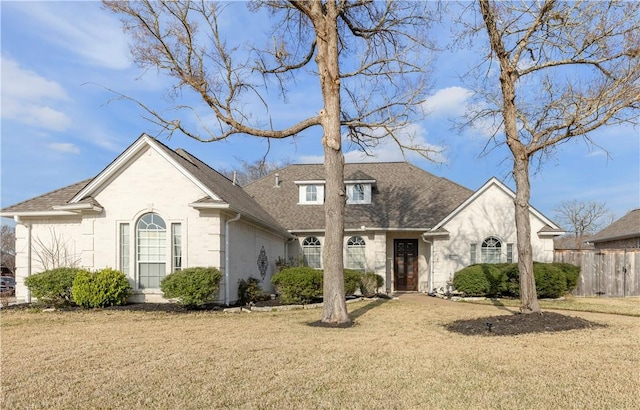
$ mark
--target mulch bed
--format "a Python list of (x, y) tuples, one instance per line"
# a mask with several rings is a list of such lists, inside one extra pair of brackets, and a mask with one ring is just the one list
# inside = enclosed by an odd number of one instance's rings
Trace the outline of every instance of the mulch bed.
[(532, 333), (554, 332), (601, 327), (606, 326), (577, 317), (568, 316), (553, 312), (542, 312), (544, 313), (516, 314), (488, 317), (466, 320), (459, 320), (444, 326), (450, 331), (466, 335), (504, 336), (509, 335), (516, 335)]

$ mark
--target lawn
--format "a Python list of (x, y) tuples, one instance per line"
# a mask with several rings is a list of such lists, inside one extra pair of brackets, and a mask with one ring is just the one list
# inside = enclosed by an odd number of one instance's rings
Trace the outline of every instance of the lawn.
[(178, 313), (115, 311), (110, 310), (55, 312), (3, 311), (0, 317), (2, 380), (1, 408), (91, 409), (95, 408), (212, 409), (226, 408), (257, 409), (344, 409), (458, 409), (462, 408), (509, 409), (602, 409), (640, 409), (639, 387), (640, 373), (639, 323), (637, 317), (597, 313), (565, 312), (606, 326), (582, 330), (513, 336), (465, 336), (445, 330), (444, 325), (454, 320), (505, 314), (508, 309), (503, 306), (457, 303), (419, 295), (405, 295), (398, 300), (357, 302), (348, 306), (356, 325), (343, 330), (309, 326), (320, 318), (319, 309), (262, 313), (225, 314), (220, 312)]

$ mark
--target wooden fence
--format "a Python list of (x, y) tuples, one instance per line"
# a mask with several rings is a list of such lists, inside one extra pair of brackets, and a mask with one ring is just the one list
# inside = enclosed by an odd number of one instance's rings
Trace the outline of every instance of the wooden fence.
[(630, 249), (594, 250), (568, 251), (555, 251), (553, 261), (570, 263), (582, 267), (577, 288), (572, 294), (579, 296), (594, 296), (617, 297), (640, 296), (640, 249)]

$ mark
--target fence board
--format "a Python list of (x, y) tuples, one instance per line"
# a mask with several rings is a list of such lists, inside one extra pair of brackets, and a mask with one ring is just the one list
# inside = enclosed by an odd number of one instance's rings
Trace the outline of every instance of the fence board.
[(577, 288), (573, 293), (578, 296), (598, 296), (617, 297), (640, 296), (640, 249), (615, 249), (611, 250), (555, 251), (554, 256), (554, 261), (574, 264), (581, 267), (581, 271)]

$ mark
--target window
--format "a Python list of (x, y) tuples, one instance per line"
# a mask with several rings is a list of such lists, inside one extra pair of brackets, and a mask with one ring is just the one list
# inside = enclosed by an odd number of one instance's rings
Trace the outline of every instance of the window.
[(367, 204), (371, 203), (371, 184), (356, 183), (354, 184), (346, 184), (347, 198), (347, 204)]
[(359, 270), (364, 271), (366, 267), (365, 248), (366, 243), (362, 237), (358, 236), (355, 236), (348, 239), (347, 243), (346, 256), (346, 268), (348, 269)]
[(130, 272), (130, 227), (128, 223), (124, 223), (119, 225), (120, 249), (120, 255), (119, 268), (121, 272), (128, 276)]
[(477, 244), (473, 243), (471, 244), (470, 245), (470, 265), (472, 265), (477, 263)]
[(507, 243), (506, 252), (507, 263), (513, 263), (513, 244), (511, 243)]
[(181, 223), (171, 223), (172, 235), (172, 272), (180, 271), (182, 267), (182, 252), (181, 229)]
[(501, 263), (501, 251), (502, 243), (498, 238), (494, 237), (488, 237), (482, 242), (481, 249), (481, 253), (482, 263)]
[(147, 213), (140, 218), (137, 224), (137, 244), (136, 248), (138, 271), (138, 288), (141, 289), (151, 288), (156, 289), (160, 287), (160, 282), (166, 273), (166, 242), (167, 234), (165, 221), (158, 215), (154, 213)]
[(304, 262), (306, 266), (311, 267), (317, 269), (321, 269), (321, 245), (319, 240), (315, 237), (308, 237), (303, 240), (302, 247)]
[(314, 204), (316, 205), (323, 204), (324, 200), (324, 184), (307, 184), (309, 183), (299, 185), (299, 204)]

